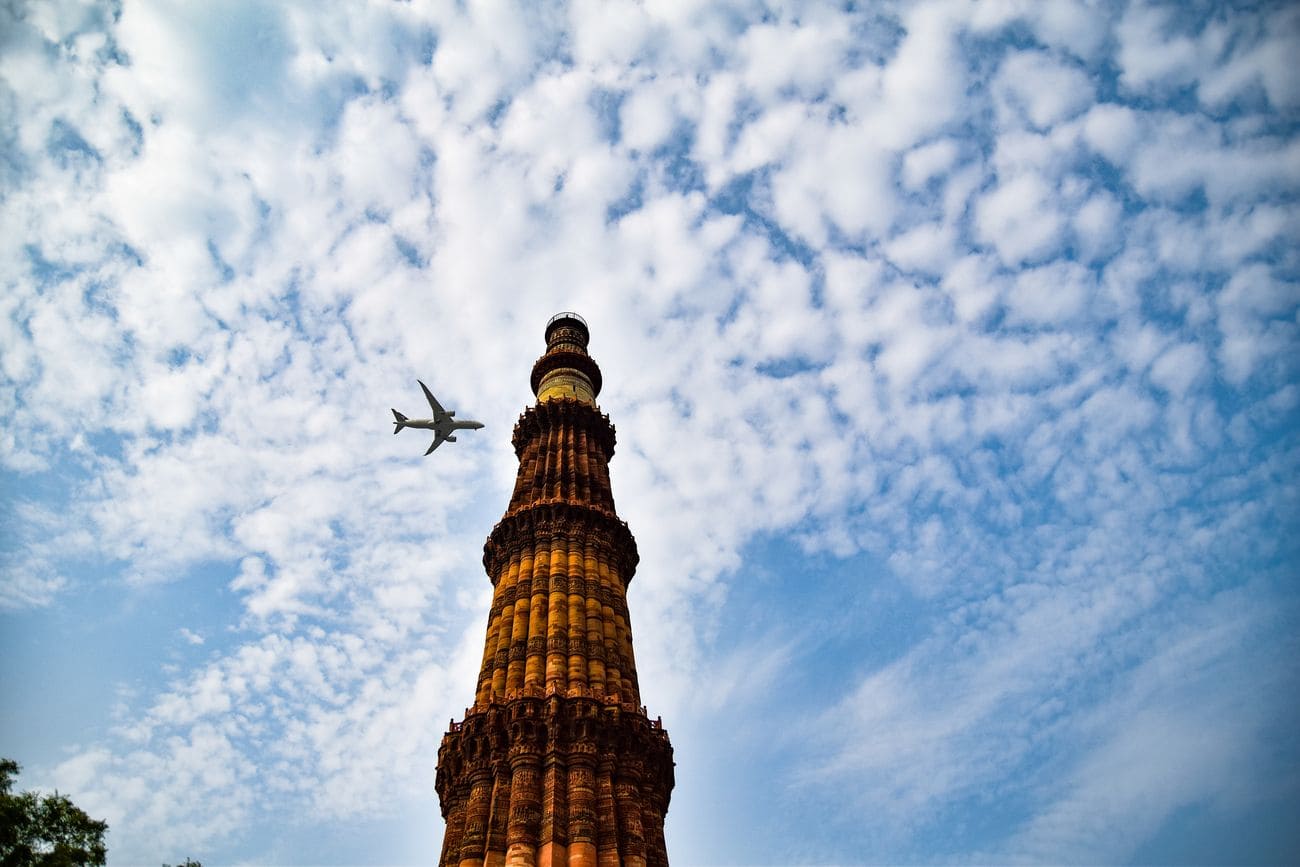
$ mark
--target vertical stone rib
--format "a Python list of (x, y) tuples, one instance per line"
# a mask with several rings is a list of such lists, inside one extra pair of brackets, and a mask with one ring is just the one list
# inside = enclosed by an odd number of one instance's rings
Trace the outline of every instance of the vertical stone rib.
[(549, 578), (548, 617), (546, 639), (546, 692), (564, 694), (567, 688), (568, 644), (568, 576), (573, 572), (568, 551), (569, 539), (564, 539), (557, 549), (557, 559), (552, 561), (552, 568)]
[(621, 863), (612, 782), (612, 761), (606, 758), (600, 764), (597, 774), (596, 810), (597, 816), (597, 851), (599, 867), (621, 867)]
[(526, 551), (521, 559), (518, 578), (515, 588), (514, 620), (508, 658), (508, 665), (506, 681), (506, 697), (508, 698), (518, 693), (522, 687), (527, 654), (527, 646), (530, 612), (532, 598), (531, 593), (532, 575), (536, 561), (548, 555), (543, 542), (539, 541), (536, 546)]
[(568, 620), (569, 624), (568, 645), (568, 695), (588, 695), (585, 627), (586, 623), (585, 582), (581, 576), (570, 576), (568, 583)]
[(510, 786), (510, 800), (505, 861), (507, 867), (535, 867), (542, 801), (537, 756), (524, 755), (511, 759), (513, 767)]
[(525, 445), (520, 455), (520, 466), (510, 504), (511, 509), (526, 501), (528, 497), (533, 481), (536, 477), (538, 456), (540, 452), (539, 444), (536, 438), (532, 438)]
[(570, 421), (567, 437), (569, 460), (567, 484), (568, 488), (567, 499), (571, 501), (584, 503), (588, 502), (587, 498), (583, 497), (581, 491), (581, 466), (579, 444), (582, 434), (582, 428), (578, 425), (576, 415)]
[(546, 653), (547, 608), (552, 551), (540, 551), (534, 561), (534, 567), (531, 583), (530, 616), (529, 620), (524, 679), (524, 687), (526, 694), (530, 689), (540, 696), (543, 685)]
[(497, 634), (497, 644), (494, 656), (490, 700), (499, 700), (505, 696), (509, 649), (514, 622), (514, 602), (515, 584), (514, 577), (518, 574), (519, 560), (513, 555), (507, 576), (497, 588), (503, 602)]
[(569, 482), (572, 465), (572, 429), (567, 419), (561, 414), (557, 428), (559, 462), (557, 477), (556, 498), (570, 500), (570, 492)]
[(569, 769), (569, 826), (568, 867), (596, 867), (596, 800), (594, 770), (591, 756), (576, 756)]
[(563, 459), (563, 431), (559, 425), (551, 424), (548, 428), (547, 457), (547, 471), (544, 488), (543, 499), (557, 499), (559, 495), (559, 488), (560, 466)]
[(460, 860), (459, 856), (461, 843), (464, 832), (465, 818), (465, 804), (463, 800), (457, 799), (450, 806), (446, 821), (447, 825), (439, 863), (440, 867), (457, 867)]
[(588, 683), (593, 695), (603, 699), (606, 690), (603, 628), (600, 615), (601, 611), (598, 594), (598, 582), (589, 580), (585, 604), (586, 615), (587, 667)]
[(572, 502), (576, 500), (575, 493), (576, 473), (575, 432), (572, 417), (564, 419), (563, 428), (563, 449), (564, 459), (562, 481), (560, 495), (565, 501)]
[(458, 867), (482, 867), (487, 837), (487, 829), (491, 805), (492, 776), (490, 770), (482, 769), (475, 772), (471, 778), (471, 789), (467, 807), (465, 831), (462, 837), (460, 856)]
[(600, 637), (606, 676), (606, 690), (608, 694), (622, 696), (622, 666), (617, 647), (617, 625), (612, 600), (618, 591), (606, 581), (602, 581), (602, 591), (599, 598), (601, 617), (602, 633)]
[(571, 454), (569, 448), (569, 438), (570, 430), (568, 422), (563, 413), (559, 413), (556, 422), (557, 454), (558, 458), (554, 494), (555, 499), (566, 499), (567, 479), (571, 462)]
[(548, 760), (544, 774), (543, 793), (543, 808), (538, 855), (538, 867), (563, 867), (567, 865), (568, 835), (568, 802), (567, 769), (559, 758), (553, 757)]
[(647, 839), (647, 855), (648, 867), (668, 867), (665, 841), (663, 831), (663, 813), (654, 807), (653, 793), (647, 793), (645, 803), (651, 806), (654, 817), (648, 828)]
[(490, 699), (491, 694), (499, 632), (501, 624), (501, 610), (499, 596), (494, 602), (491, 609), (484, 650), (475, 697), (475, 705), (486, 705)]
[(626, 700), (637, 706), (640, 706), (639, 685), (636, 670), (630, 627), (626, 633), (624, 652), (624, 670), (623, 684), (628, 696)]
[[(626, 616), (625, 592), (620, 592), (621, 610), (623, 616), (620, 621), (616, 634), (619, 655), (621, 660), (622, 687), (626, 696), (624, 700), (639, 706), (640, 701), (635, 662), (632, 649), (633, 644), (630, 624)], [(621, 591), (621, 584), (616, 573), (614, 579), (619, 585)]]
[(635, 776), (623, 776), (614, 780), (614, 795), (617, 809), (619, 845), (624, 867), (646, 867), (646, 851), (642, 823), (638, 786)]
[(573, 442), (573, 477), (572, 498), (575, 503), (592, 504), (586, 475), (587, 471), (587, 465), (585, 449), (588, 437), (587, 424), (575, 424), (572, 438)]
[(504, 864), (507, 845), (507, 829), (510, 812), (511, 779), (507, 770), (496, 774), (494, 782), (486, 843), (486, 850), (484, 854), (483, 867), (500, 867)]

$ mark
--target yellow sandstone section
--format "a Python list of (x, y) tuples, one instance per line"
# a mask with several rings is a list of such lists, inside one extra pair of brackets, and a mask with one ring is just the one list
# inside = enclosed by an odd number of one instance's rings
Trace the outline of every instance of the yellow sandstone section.
[(595, 404), (595, 396), (591, 380), (579, 371), (567, 368), (559, 368), (543, 376), (540, 392), (537, 395), (539, 402), (565, 397), (571, 397), (590, 404)]

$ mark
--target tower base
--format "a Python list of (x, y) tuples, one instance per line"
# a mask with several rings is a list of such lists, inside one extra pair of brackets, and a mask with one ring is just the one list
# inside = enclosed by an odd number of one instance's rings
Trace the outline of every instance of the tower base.
[(643, 709), (587, 697), (554, 695), (525, 696), (468, 710), (462, 723), (453, 722), (439, 749), (436, 787), (447, 826), (439, 867), (668, 867), (662, 827), (674, 781), (671, 744), (659, 720), (650, 720)]

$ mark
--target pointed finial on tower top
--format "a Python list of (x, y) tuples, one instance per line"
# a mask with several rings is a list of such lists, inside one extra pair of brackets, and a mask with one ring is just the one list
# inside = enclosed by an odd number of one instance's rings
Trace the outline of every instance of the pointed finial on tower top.
[(601, 388), (602, 380), (599, 368), (586, 352), (590, 334), (586, 321), (574, 312), (562, 312), (552, 317), (545, 327), (546, 352), (534, 365), (531, 378), (531, 386), (539, 402), (555, 398), (570, 397), (593, 404)]

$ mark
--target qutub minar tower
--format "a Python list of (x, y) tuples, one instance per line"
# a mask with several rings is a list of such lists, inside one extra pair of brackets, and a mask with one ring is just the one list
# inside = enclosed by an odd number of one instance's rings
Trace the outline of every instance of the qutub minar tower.
[(494, 589), (474, 703), (444, 736), (438, 755), (436, 786), (446, 827), (440, 867), (487, 867), (529, 865), (549, 867), (667, 867), (663, 825), (674, 781), (672, 749), (660, 721), (650, 719), (640, 700), (625, 593), (639, 560), (633, 535), (616, 514), (608, 470), (615, 443), (615, 429), (594, 403), (602, 384), (599, 367), (586, 351), (590, 333), (582, 317), (562, 312), (545, 326), (546, 351), (532, 368), (531, 385), (538, 402), (519, 417), (512, 440), (520, 465), (509, 507), (484, 544), (483, 562)]

